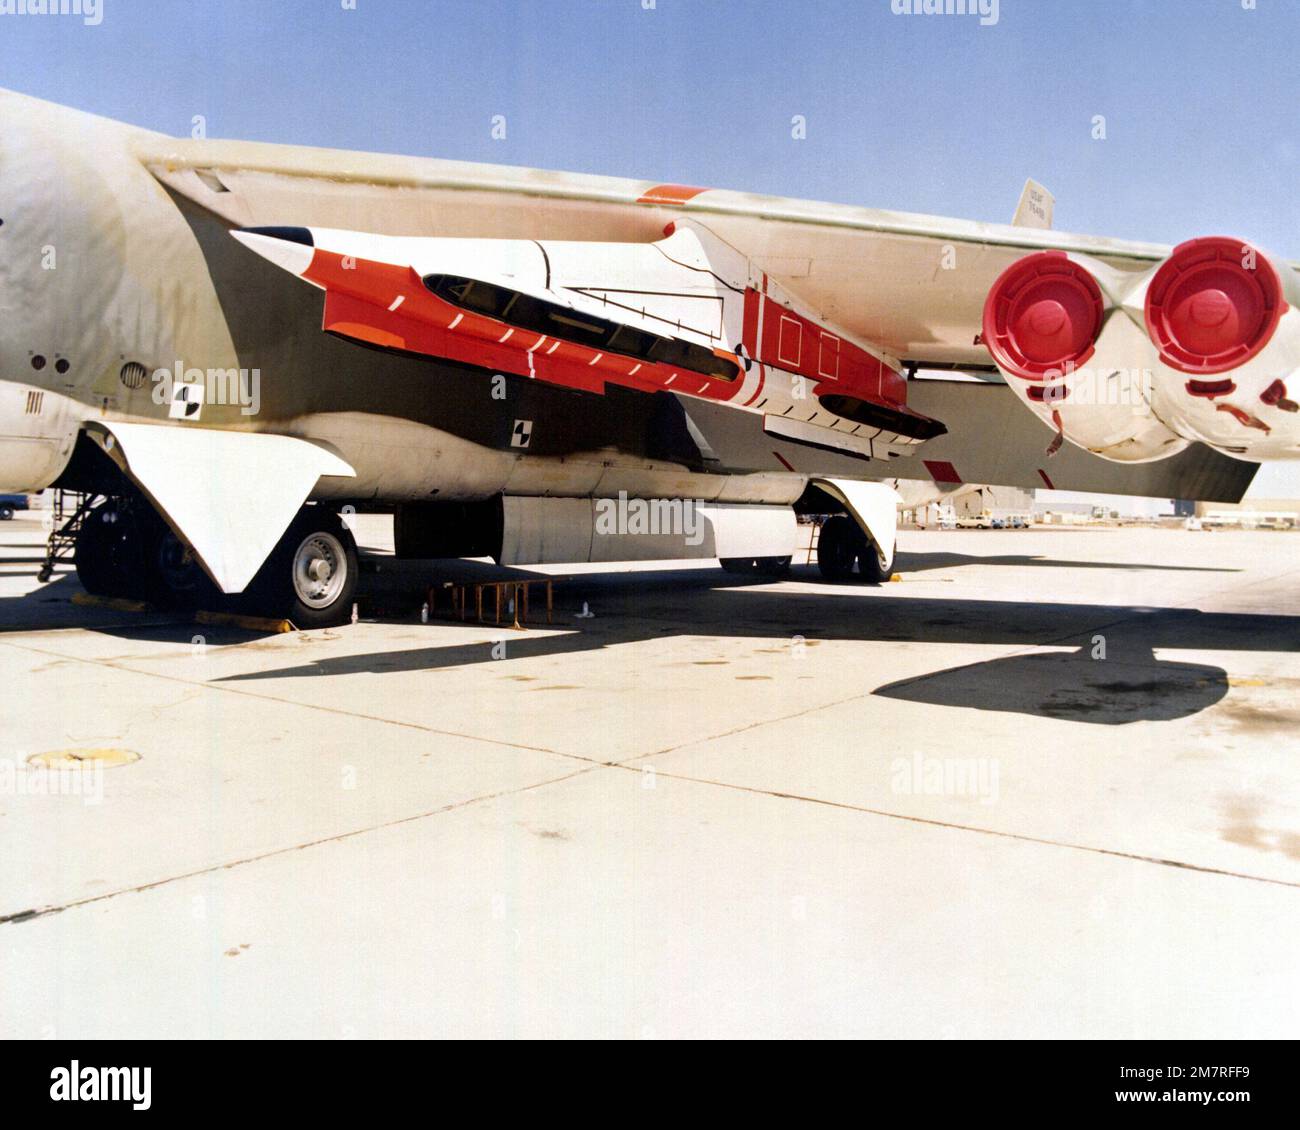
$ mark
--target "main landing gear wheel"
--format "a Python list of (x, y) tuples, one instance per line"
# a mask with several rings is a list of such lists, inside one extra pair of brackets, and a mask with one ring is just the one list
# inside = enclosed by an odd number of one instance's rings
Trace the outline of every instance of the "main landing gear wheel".
[(859, 554), (866, 543), (866, 539), (855, 522), (846, 515), (837, 515), (827, 519), (822, 525), (817, 546), (819, 569), (824, 580), (836, 583), (846, 582), (851, 579), (854, 566)]
[(896, 541), (887, 558), (881, 553), (875, 543), (865, 538), (866, 544), (857, 557), (861, 582), (869, 584), (880, 584), (888, 580), (892, 573), (892, 566), (896, 549)]
[(338, 515), (320, 506), (308, 506), (300, 513), (281, 540), (249, 587), (247, 604), (258, 614), (291, 620), (298, 628), (320, 628), (338, 625), (349, 619), (359, 571), (355, 539)]
[(87, 513), (77, 536), (74, 555), (74, 563), (78, 579), (87, 592), (94, 595), (112, 597), (143, 597), (147, 590), (145, 561), (138, 522), (130, 507), (108, 500)]
[(131, 497), (103, 502), (85, 517), (77, 538), (74, 559), (77, 575), (86, 591), (95, 595), (139, 599), (170, 607), (193, 608), (206, 604), (212, 607), (221, 596), (190, 551), (144, 500)]
[(791, 555), (778, 557), (746, 558), (720, 558), (720, 565), (726, 572), (741, 575), (755, 575), (771, 577), (782, 577), (789, 573), (792, 559)]
[(199, 564), (191, 549), (183, 543), (165, 523), (157, 521), (146, 542), (147, 565), (156, 583), (157, 598), (172, 607), (185, 609), (218, 608), (223, 601), (223, 596)]
[[(835, 515), (826, 520), (822, 527), (818, 542), (818, 564), (823, 578), (834, 583), (843, 583), (856, 579), (865, 584), (878, 584), (888, 579), (894, 556), (894, 548), (886, 558), (857, 523), (847, 515)], [(854, 577), (855, 566), (859, 575)]]

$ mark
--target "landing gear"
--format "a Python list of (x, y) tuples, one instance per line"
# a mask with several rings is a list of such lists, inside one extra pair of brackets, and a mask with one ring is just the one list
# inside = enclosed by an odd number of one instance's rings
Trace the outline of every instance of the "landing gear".
[(827, 519), (822, 526), (817, 544), (818, 564), (823, 579), (835, 583), (847, 582), (850, 578), (859, 553), (866, 544), (866, 539), (855, 522), (846, 515), (836, 515)]
[(110, 499), (92, 509), (85, 517), (77, 536), (74, 559), (77, 578), (89, 594), (112, 597), (138, 597), (146, 594), (145, 562), (138, 522), (132, 506), (122, 500)]
[(827, 519), (822, 526), (817, 545), (819, 568), (824, 579), (834, 583), (843, 583), (854, 579), (855, 566), (858, 572), (857, 579), (862, 583), (878, 585), (889, 578), (895, 548), (891, 546), (888, 556), (884, 555), (854, 520), (847, 515), (836, 515)]
[(169, 527), (159, 520), (146, 541), (147, 563), (150, 573), (157, 583), (158, 597), (172, 607), (191, 609), (216, 607), (222, 596), (216, 586), (202, 569), (191, 549), (182, 542)]
[[(141, 496), (113, 496), (86, 513), (76, 538), (75, 569), (85, 590), (95, 595), (132, 598), (183, 609), (216, 608), (229, 603), (206, 574), (191, 551)], [(355, 540), (337, 514), (321, 506), (307, 506), (301, 511), (238, 602), (248, 612), (291, 621), (300, 628), (319, 628), (343, 623), (349, 616), (359, 573)]]
[(756, 575), (777, 578), (785, 576), (789, 572), (792, 559), (789, 555), (777, 557), (747, 558), (721, 558), (720, 563), (725, 572), (741, 575)]
[(321, 628), (342, 624), (349, 618), (359, 572), (355, 539), (338, 515), (320, 506), (307, 506), (299, 514), (250, 585), (244, 602), (257, 614), (289, 619), (299, 628)]
[(90, 510), (84, 517), (76, 539), (74, 560), (78, 578), (88, 594), (145, 600), (166, 606), (193, 608), (216, 601), (220, 595), (191, 552), (141, 497), (112, 497)]
[(863, 583), (872, 584), (880, 584), (888, 580), (891, 575), (896, 546), (892, 546), (887, 558), (870, 539), (866, 539), (866, 547), (858, 553), (858, 563), (860, 578)]

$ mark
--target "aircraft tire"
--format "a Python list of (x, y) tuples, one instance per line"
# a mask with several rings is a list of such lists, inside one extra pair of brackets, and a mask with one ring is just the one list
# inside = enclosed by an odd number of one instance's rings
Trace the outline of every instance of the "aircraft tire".
[(866, 538), (866, 545), (859, 551), (858, 562), (860, 578), (863, 583), (872, 584), (880, 584), (888, 580), (892, 573), (892, 565), (896, 550), (896, 543), (888, 558), (889, 563), (888, 568), (883, 561), (875, 543)]
[(151, 585), (154, 600), (169, 607), (188, 610), (199, 609), (218, 609), (223, 603), (223, 596), (184, 544), (164, 522), (156, 518), (144, 535), (145, 562)]
[(129, 508), (121, 508), (111, 501), (100, 504), (87, 514), (78, 533), (74, 555), (74, 564), (78, 579), (87, 593), (100, 596), (146, 599), (149, 595), (139, 527)]
[(862, 551), (865, 539), (856, 523), (846, 515), (836, 515), (827, 519), (822, 526), (818, 542), (818, 565), (822, 578), (835, 584), (851, 580), (855, 562)]
[(337, 626), (349, 620), (359, 574), (358, 557), (354, 538), (339, 516), (324, 506), (306, 506), (298, 515), (250, 585), (245, 603), (249, 610), (259, 615), (287, 619), (301, 630)]

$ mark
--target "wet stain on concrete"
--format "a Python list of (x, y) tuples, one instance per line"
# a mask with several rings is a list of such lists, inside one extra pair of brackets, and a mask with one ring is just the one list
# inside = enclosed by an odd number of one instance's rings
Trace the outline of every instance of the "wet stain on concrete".
[(1245, 703), (1229, 701), (1223, 704), (1216, 715), (1227, 719), (1239, 728), (1253, 732), (1265, 730), (1293, 735), (1300, 731), (1300, 712), (1293, 710), (1277, 709)]
[(1268, 853), (1280, 853), (1293, 860), (1300, 860), (1300, 832), (1288, 829), (1274, 829), (1261, 826), (1260, 821), (1262, 806), (1259, 801), (1234, 797), (1228, 800), (1224, 806), (1225, 823), (1220, 830), (1221, 838), (1226, 842)]

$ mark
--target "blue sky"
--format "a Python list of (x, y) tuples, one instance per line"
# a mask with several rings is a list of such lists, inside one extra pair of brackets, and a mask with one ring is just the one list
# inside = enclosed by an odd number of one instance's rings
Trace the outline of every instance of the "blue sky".
[[(1300, 141), (1293, 90), (1300, 21), (1298, 0), (1190, 0), (999, 0), (997, 24), (982, 27), (977, 16), (894, 15), (891, 0), (652, 0), (515, 0), (354, 0), (189, 0), (102, 0), (103, 22), (90, 27), (74, 16), (0, 15), (0, 85), (171, 133), (188, 134), (193, 115), (204, 115), (209, 135), (398, 152), (649, 178), (988, 220), (1009, 220), (1025, 177), (1034, 175), (1057, 194), (1057, 228), (1172, 243), (1213, 232), (1238, 235), (1300, 260)], [(791, 139), (793, 116), (806, 118), (807, 139)], [(506, 118), (505, 139), (491, 137), (492, 116)], [(1093, 139), (1094, 116), (1105, 115), (1106, 140)]]

